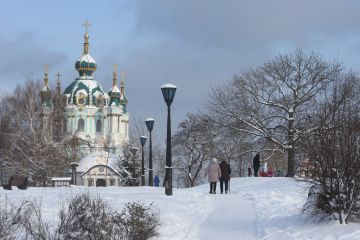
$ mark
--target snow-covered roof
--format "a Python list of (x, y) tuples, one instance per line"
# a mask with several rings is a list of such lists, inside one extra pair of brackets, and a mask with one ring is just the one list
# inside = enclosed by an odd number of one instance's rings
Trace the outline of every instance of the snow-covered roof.
[(79, 161), (79, 165), (77, 168), (77, 172), (85, 172), (89, 170), (91, 168), (97, 165), (104, 165), (108, 166), (113, 169), (117, 170), (118, 155), (113, 153), (109, 153), (109, 157), (107, 152), (103, 151), (96, 151), (86, 156)]
[(111, 92), (116, 93), (120, 93), (120, 92), (119, 88), (115, 85), (108, 91)]
[(163, 88), (177, 88), (174, 84), (166, 83), (168, 84), (164, 84), (160, 87)]
[(98, 167), (102, 167), (107, 168), (113, 171), (115, 174), (120, 175), (120, 173), (115, 169), (110, 166), (102, 164), (97, 164), (99, 165), (95, 165), (90, 168), (85, 172), (80, 175), (82, 176), (86, 174), (92, 169)]
[(71, 181), (72, 178), (70, 177), (54, 177), (50, 180), (55, 181)]
[(90, 54), (86, 54), (82, 56), (81, 56), (78, 61), (81, 62), (85, 61), (88, 62), (92, 63), (96, 63), (94, 59), (92, 58)]

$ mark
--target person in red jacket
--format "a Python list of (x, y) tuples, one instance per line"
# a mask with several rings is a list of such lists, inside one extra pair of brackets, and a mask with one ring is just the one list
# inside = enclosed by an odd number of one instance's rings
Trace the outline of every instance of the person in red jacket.
[(220, 186), (221, 194), (223, 194), (223, 186), (225, 182), (225, 194), (229, 193), (228, 192), (229, 183), (231, 171), (230, 164), (223, 160), (220, 164), (221, 173), (220, 182)]

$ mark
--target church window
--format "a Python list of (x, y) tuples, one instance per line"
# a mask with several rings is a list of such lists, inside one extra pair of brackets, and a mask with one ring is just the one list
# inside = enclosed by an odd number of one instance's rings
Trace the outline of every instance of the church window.
[(120, 128), (120, 118), (118, 115), (117, 120), (117, 131), (119, 134)]
[(96, 99), (96, 104), (98, 107), (102, 107), (104, 104), (104, 99), (101, 97), (100, 97)]
[(82, 93), (81, 92), (77, 99), (77, 103), (78, 105), (82, 105), (86, 104), (86, 96)]
[(113, 186), (115, 185), (115, 183), (114, 179), (110, 179), (110, 184), (108, 185)]
[(102, 126), (102, 122), (99, 118), (96, 122), (96, 132), (102, 132), (103, 131)]
[(88, 179), (88, 185), (89, 187), (94, 186), (94, 184), (93, 179)]
[(85, 123), (84, 119), (79, 119), (78, 122), (78, 131), (80, 132), (84, 132), (85, 127)]
[(104, 172), (104, 168), (103, 167), (99, 167), (99, 172), (102, 173)]

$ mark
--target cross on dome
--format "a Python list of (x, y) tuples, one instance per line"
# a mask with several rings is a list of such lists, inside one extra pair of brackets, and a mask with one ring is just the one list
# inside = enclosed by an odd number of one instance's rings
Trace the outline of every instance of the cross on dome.
[(48, 73), (49, 64), (45, 64), (44, 66), (45, 70), (45, 73)]
[(85, 28), (86, 31), (85, 34), (88, 34), (88, 27), (92, 26), (90, 22), (88, 22), (87, 18), (85, 22), (85, 23), (82, 24)]
[(123, 70), (121, 73), (121, 80), (123, 83), (126, 75), (126, 74)]
[(60, 77), (63, 75), (59, 72), (56, 74), (57, 78), (57, 82), (59, 85), (60, 81)]

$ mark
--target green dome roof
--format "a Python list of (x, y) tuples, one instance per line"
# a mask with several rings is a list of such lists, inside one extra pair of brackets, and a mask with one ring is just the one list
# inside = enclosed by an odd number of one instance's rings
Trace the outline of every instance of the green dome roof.
[(92, 76), (93, 72), (96, 70), (97, 66), (96, 62), (95, 61), (90, 55), (91, 54), (84, 54), (77, 62), (76, 60), (75, 67), (77, 71), (78, 71), (80, 76)]
[(91, 77), (80, 77), (72, 83), (65, 89), (64, 93), (67, 98), (67, 102), (70, 104), (81, 105), (91, 105), (104, 106), (108, 105), (109, 101), (109, 97), (103, 89), (100, 84)]

